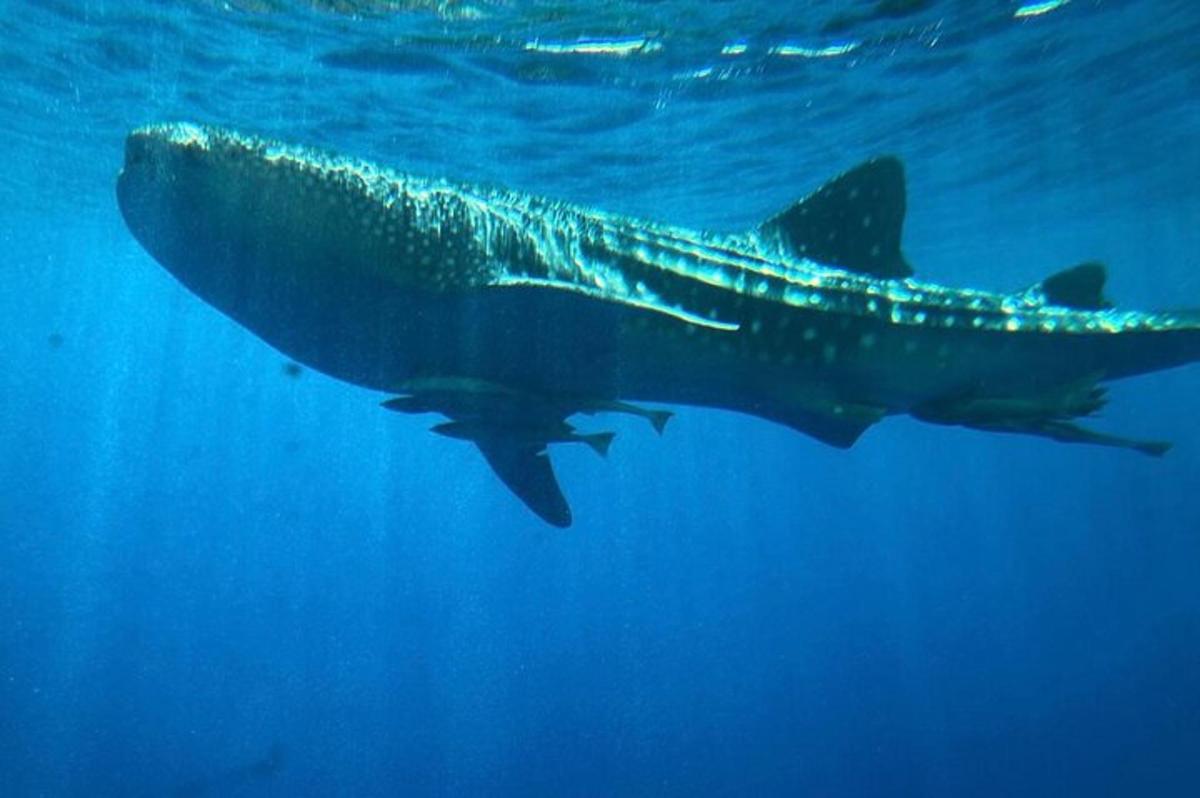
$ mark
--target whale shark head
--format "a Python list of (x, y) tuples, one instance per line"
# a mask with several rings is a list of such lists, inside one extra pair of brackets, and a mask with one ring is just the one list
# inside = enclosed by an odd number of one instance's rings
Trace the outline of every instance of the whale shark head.
[(438, 180), (403, 174), (362, 161), (187, 122), (140, 127), (127, 136), (124, 165), (117, 179), (117, 199), (130, 231), (158, 261), (198, 294), (224, 310), (221, 292), (230, 285), (252, 281), (259, 290), (274, 282), (318, 284), (336, 272), (340, 285), (358, 279), (384, 282), (394, 287), (433, 291), (459, 290), (485, 282), (489, 263), (479, 232), (501, 228), (486, 204), (463, 188)]
[(271, 213), (260, 212), (274, 203), (285, 188), (281, 181), (272, 181), (256, 142), (213, 129), (190, 124), (162, 124), (135, 129), (126, 139), (124, 164), (117, 181), (117, 201), (130, 232), (157, 261), (198, 294), (227, 312), (237, 303), (235, 295), (253, 286), (262, 288), (294, 267), (295, 262), (279, 256), (276, 249), (268, 259), (260, 243), (271, 228)]
[(177, 261), (177, 256), (187, 251), (189, 233), (198, 232), (199, 220), (189, 211), (197, 205), (196, 188), (210, 168), (205, 162), (213, 160), (204, 130), (194, 126), (161, 126), (138, 128), (126, 138), (124, 164), (118, 176), (116, 190), (119, 207), (128, 227), (140, 243), (168, 269)]
[(450, 251), (440, 229), (411, 211), (432, 207), (416, 180), (360, 162), (221, 129), (173, 122), (138, 128), (128, 135), (116, 190), (119, 206), (130, 232), (157, 261), (199, 297), (291, 356), (362, 384), (387, 385), (404, 369), (393, 346), (386, 358), (353, 363), (345, 352), (383, 350), (383, 341), (415, 335), (420, 320), (414, 318), (414, 292), (435, 289), (427, 276), (439, 273), (433, 254)]

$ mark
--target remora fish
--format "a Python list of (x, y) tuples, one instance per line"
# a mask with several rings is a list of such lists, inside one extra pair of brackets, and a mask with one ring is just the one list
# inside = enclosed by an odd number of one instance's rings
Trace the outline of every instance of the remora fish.
[(624, 412), (643, 416), (661, 430), (667, 411), (643, 410), (625, 399), (727, 408), (779, 422), (834, 446), (848, 447), (884, 415), (906, 413), (926, 421), (1163, 453), (1169, 444), (1129, 440), (1084, 429), (1073, 420), (1094, 413), (1105, 401), (1101, 382), (1184, 364), (1200, 357), (1200, 313), (1115, 310), (1103, 296), (1104, 267), (1087, 262), (1010, 295), (915, 281), (899, 247), (906, 200), (902, 165), (892, 157), (876, 158), (850, 170), (759, 226), (739, 234), (712, 234), (646, 222), (509, 191), (402, 174), (368, 163), (191, 123), (144, 126), (129, 135), (116, 193), (128, 227), (145, 248), (192, 291), (299, 363), (361, 386), (401, 395), (384, 404), (401, 412), (441, 412), (452, 421), (440, 431), (475, 441), (504, 482), (547, 522), (566, 527), (572, 518), (549, 463), (546, 444), (580, 440), (564, 420), (575, 413)]

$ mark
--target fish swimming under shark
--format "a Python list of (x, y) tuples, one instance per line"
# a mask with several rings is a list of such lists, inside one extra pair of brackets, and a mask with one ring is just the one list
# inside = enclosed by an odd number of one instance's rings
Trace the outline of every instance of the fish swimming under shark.
[(722, 235), (638, 220), (512, 191), (399, 173), (375, 164), (212, 127), (173, 122), (140, 128), (129, 134), (116, 194), (127, 226), (144, 248), (190, 290), (298, 363), (360, 386), (395, 395), (383, 407), (402, 413), (438, 412), (448, 418), (433, 431), (473, 442), (506, 485), (546, 522), (565, 528), (573, 518), (548, 460), (548, 445), (582, 443), (606, 455), (611, 433), (580, 434), (567, 419), (578, 414), (625, 413), (644, 419), (660, 434), (671, 413), (634, 402), (721, 407), (778, 422), (834, 446), (849, 447), (872, 425), (889, 415), (906, 414), (925, 421), (1163, 454), (1168, 443), (1127, 439), (1083, 428), (1076, 421), (1103, 406), (1105, 381), (1177, 366), (1200, 358), (1200, 311), (1140, 312), (1116, 309), (1104, 296), (1105, 268), (1098, 263), (1077, 264), (1015, 294), (947, 287), (916, 280), (900, 249), (907, 194), (901, 162), (892, 157), (874, 158), (844, 173), (750, 231)]

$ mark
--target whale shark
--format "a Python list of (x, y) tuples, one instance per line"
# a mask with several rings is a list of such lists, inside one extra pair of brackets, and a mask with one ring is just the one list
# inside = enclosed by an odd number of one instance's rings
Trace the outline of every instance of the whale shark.
[(1103, 407), (1108, 381), (1182, 365), (1200, 358), (1200, 311), (1145, 312), (1116, 308), (1104, 294), (1105, 265), (1081, 262), (1011, 293), (946, 286), (918, 279), (900, 247), (907, 200), (903, 164), (893, 156), (875, 157), (838, 175), (752, 229), (725, 233), (690, 230), (500, 188), (404, 173), (371, 162), (211, 126), (180, 122), (145, 126), (129, 133), (115, 194), (127, 227), (144, 249), (192, 292), (299, 364), (391, 397), (381, 404), (390, 411), (444, 415), (434, 432), (472, 443), (511, 491), (548, 524), (566, 528), (573, 518), (549, 459), (549, 445), (583, 444), (606, 456), (612, 434), (579, 432), (569, 418), (619, 412), (643, 419), (661, 434), (672, 412), (658, 405), (724, 408), (776, 422), (832, 446), (850, 448), (870, 426), (897, 414), (933, 423), (1164, 454), (1169, 443), (1109, 435), (1078, 423)]

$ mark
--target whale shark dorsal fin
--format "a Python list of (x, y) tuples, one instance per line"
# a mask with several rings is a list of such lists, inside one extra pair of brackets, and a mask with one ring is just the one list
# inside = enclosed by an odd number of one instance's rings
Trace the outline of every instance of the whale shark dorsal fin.
[(880, 278), (902, 278), (914, 273), (900, 251), (901, 233), (906, 210), (906, 192), (903, 166), (896, 157), (885, 156), (871, 159), (829, 181), (813, 193), (768, 220), (758, 228), (759, 237), (773, 243), (789, 254)]
[(1103, 291), (1106, 280), (1106, 270), (1103, 264), (1095, 262), (1086, 262), (1056, 273), (1042, 281), (1035, 289), (1040, 289), (1045, 302), (1063, 307), (1087, 310), (1101, 310), (1113, 307), (1112, 303), (1104, 297)]
[(569, 527), (573, 521), (571, 511), (558, 483), (548, 454), (543, 447), (531, 446), (518, 441), (490, 438), (473, 441), (496, 474), (513, 493), (535, 513), (549, 524), (561, 528)]

